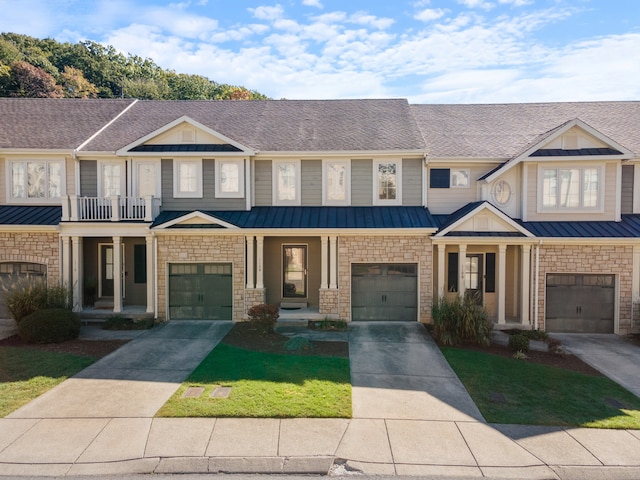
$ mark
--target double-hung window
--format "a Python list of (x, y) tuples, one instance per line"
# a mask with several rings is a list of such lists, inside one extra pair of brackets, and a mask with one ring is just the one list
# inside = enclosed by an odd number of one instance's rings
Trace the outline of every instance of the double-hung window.
[(300, 161), (292, 160), (294, 161), (273, 161), (273, 205), (289, 205), (296, 206), (301, 204), (301, 197), (300, 193), (301, 185), (300, 172), (301, 168)]
[(374, 196), (373, 201), (374, 205), (397, 205), (401, 204), (402, 195), (401, 194), (401, 162), (393, 160), (378, 160), (374, 162), (374, 183), (373, 187), (374, 191)]
[(174, 198), (202, 198), (203, 194), (202, 181), (202, 159), (193, 159), (185, 160), (176, 158), (173, 162)]
[(98, 182), (100, 190), (99, 191), (99, 196), (104, 197), (123, 195), (124, 185), (124, 164), (119, 162), (101, 162), (99, 165), (98, 176), (99, 174)]
[(598, 167), (541, 167), (539, 175), (540, 182), (541, 210), (597, 209), (601, 207), (602, 179), (602, 169)]
[(56, 202), (66, 193), (64, 184), (65, 172), (63, 161), (38, 160), (13, 160), (8, 162), (8, 175), (9, 187), (8, 191), (9, 197), (8, 201)]
[(349, 205), (350, 201), (350, 173), (349, 162), (345, 161), (338, 161), (328, 160), (323, 163), (323, 197), (325, 205)]
[(244, 195), (244, 160), (216, 160), (216, 171), (215, 196), (219, 198), (242, 198)]

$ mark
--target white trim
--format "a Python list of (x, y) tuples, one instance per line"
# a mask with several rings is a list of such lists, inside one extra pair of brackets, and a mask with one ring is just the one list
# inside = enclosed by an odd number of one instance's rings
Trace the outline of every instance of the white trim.
[[(347, 206), (351, 205), (351, 162), (348, 160), (342, 160), (322, 159), (322, 206)], [(344, 165), (345, 169), (344, 186), (345, 191), (344, 194), (344, 200), (330, 200), (328, 197), (328, 170), (331, 165)]]
[[(215, 198), (243, 198), (245, 191), (245, 159), (228, 159), (215, 159)], [(221, 183), (222, 177), (221, 171), (223, 164), (231, 164), (236, 166), (238, 170), (238, 190), (235, 192), (223, 192)]]
[[(293, 159), (291, 160), (272, 160), (272, 205), (277, 206), (301, 206), (301, 159)], [(295, 173), (295, 198), (291, 200), (280, 200), (279, 197), (279, 180), (278, 182), (279, 165), (293, 165)]]
[[(472, 180), (471, 177), (471, 170), (467, 168), (449, 168), (450, 177), (450, 181), (449, 188), (454, 189), (467, 189), (471, 187)], [(453, 176), (454, 178), (453, 171), (458, 172), (462, 172), (465, 174), (468, 181), (467, 185), (453, 185)]]
[[(373, 178), (372, 193), (373, 198), (372, 204), (375, 206), (382, 206), (389, 205), (387, 206), (402, 205), (402, 186), (403, 182), (402, 173), (402, 161), (399, 159), (375, 159), (372, 163), (372, 180)], [(378, 194), (379, 186), (379, 166), (385, 164), (395, 164), (396, 168), (396, 192), (395, 199), (380, 199)]]
[[(563, 164), (543, 165), (538, 164), (537, 171), (537, 213), (541, 214), (550, 213), (554, 214), (575, 213), (603, 213), (605, 209), (606, 169), (606, 165), (601, 164), (596, 166), (576, 165)], [(579, 170), (579, 184), (578, 188), (580, 205), (577, 207), (564, 207), (557, 205), (554, 207), (545, 207), (543, 203), (544, 174), (545, 170), (556, 170), (556, 172), (562, 169), (574, 169)], [(584, 189), (584, 177), (583, 173), (585, 169), (595, 169), (598, 171), (598, 202), (596, 207), (586, 207), (582, 206), (584, 201), (583, 197)], [(556, 191), (556, 200), (560, 195), (559, 179), (557, 178)], [(622, 181), (620, 176), (618, 182)]]
[[(201, 219), (203, 224), (214, 224), (219, 225), (227, 229), (231, 229), (240, 230), (237, 226), (219, 219), (210, 215), (204, 213), (200, 211), (195, 211), (154, 227), (154, 231), (162, 230), (189, 220), (196, 219)], [(202, 234), (202, 229), (195, 229), (198, 230), (200, 235)], [(176, 234), (176, 230), (172, 230), (172, 234)]]
[[(191, 159), (176, 158), (172, 159), (173, 169), (173, 198), (203, 198), (203, 162), (201, 158), (197, 159), (189, 158)], [(192, 192), (183, 192), (179, 190), (180, 182), (180, 177), (179, 173), (181, 164), (194, 164), (196, 168), (196, 189)]]
[(124, 197), (127, 195), (126, 188), (126, 178), (127, 174), (126, 169), (126, 162), (122, 160), (97, 160), (97, 191), (98, 197), (107, 197), (104, 191), (103, 166), (118, 166), (120, 170), (120, 175), (119, 196)]
[(524, 222), (528, 221), (528, 194), (529, 196), (528, 188), (529, 166), (528, 164), (523, 164), (522, 169), (522, 178), (520, 194), (521, 211), (520, 219), (521, 217)]
[[(283, 299), (309, 299), (309, 243), (297, 242), (284, 242), (280, 244), (280, 293), (279, 297)], [(305, 251), (304, 260), (304, 280), (305, 296), (285, 296), (284, 293), (285, 274), (284, 265), (284, 249), (287, 247), (304, 247)]]
[(635, 214), (640, 213), (640, 164), (635, 164), (634, 167), (633, 205), (633, 213)]
[(132, 173), (132, 190), (133, 188), (132, 196), (137, 197), (145, 197), (140, 194), (140, 176), (139, 167), (143, 165), (154, 165), (156, 169), (155, 175), (156, 193), (152, 196), (156, 199), (161, 199), (162, 190), (161, 181), (161, 159), (153, 160), (148, 160), (132, 159), (131, 163)]
[(73, 153), (78, 152), (87, 145), (105, 130), (110, 126), (130, 109), (139, 101), (136, 99), (120, 112), (112, 119), (75, 149)]
[[(620, 162), (616, 164), (616, 178), (615, 213), (615, 217), (616, 221), (621, 221), (622, 197), (622, 165)], [(605, 200), (602, 192), (601, 197)], [(606, 166), (605, 171), (606, 173)]]
[[(38, 205), (60, 205), (65, 199), (67, 195), (67, 177), (66, 158), (61, 159), (47, 158), (35, 158), (27, 157), (21, 158), (9, 157), (5, 159), (5, 171), (6, 203), (13, 204)], [(30, 198), (27, 195), (28, 184), (27, 163), (41, 163), (45, 165), (45, 183), (44, 188), (46, 197)], [(60, 179), (60, 197), (48, 197), (49, 164), (57, 164), (61, 166)], [(13, 197), (13, 164), (21, 164), (24, 166), (25, 183), (25, 197)]]
[[(447, 227), (439, 231), (434, 237), (435, 238), (444, 237), (449, 232), (456, 229), (460, 225), (472, 218), (483, 210), (487, 210), (495, 215), (510, 226), (516, 231), (521, 233), (527, 237), (534, 237), (534, 235), (491, 204), (487, 202), (484, 202)], [(510, 244), (518, 240), (511, 237), (509, 239)], [(495, 244), (495, 239), (492, 240)]]

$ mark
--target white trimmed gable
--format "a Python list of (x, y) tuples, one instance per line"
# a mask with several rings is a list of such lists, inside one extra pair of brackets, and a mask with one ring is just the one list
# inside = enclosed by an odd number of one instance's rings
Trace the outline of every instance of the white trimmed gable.
[(438, 232), (434, 237), (442, 237), (455, 232), (491, 232), (502, 233), (504, 232), (521, 234), (526, 237), (534, 236), (527, 230), (491, 204), (487, 202), (482, 202), (476, 207)]
[(586, 131), (578, 126), (574, 126), (561, 135), (548, 142), (543, 148), (546, 149), (560, 149), (567, 150), (591, 148), (612, 148), (610, 144), (606, 143), (602, 139), (590, 134)]
[(216, 225), (223, 228), (234, 229), (239, 228), (230, 223), (224, 221), (212, 216), (199, 211), (195, 211), (162, 224), (155, 227), (157, 229), (165, 229), (171, 227), (183, 225)]

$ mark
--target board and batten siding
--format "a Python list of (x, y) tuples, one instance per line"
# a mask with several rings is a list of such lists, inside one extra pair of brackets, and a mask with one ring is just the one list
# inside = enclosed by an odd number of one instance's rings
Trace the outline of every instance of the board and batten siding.
[(622, 165), (622, 179), (621, 202), (621, 214), (633, 214), (633, 203), (634, 181), (634, 165)]
[(403, 159), (402, 164), (402, 206), (418, 206), (422, 205), (422, 159)]
[(79, 160), (80, 176), (80, 190), (79, 195), (86, 197), (98, 197), (97, 172), (97, 160)]
[(202, 164), (203, 198), (174, 198), (173, 193), (173, 159), (162, 159), (161, 163), (162, 185), (162, 210), (246, 210), (245, 198), (215, 198), (215, 161), (212, 159), (203, 159)]
[(301, 160), (301, 206), (322, 206), (322, 160)]
[(470, 186), (467, 188), (428, 188), (427, 199), (427, 206), (432, 214), (449, 214), (468, 204), (480, 200), (480, 194), (478, 184), (478, 179), (494, 168), (495, 164), (488, 164), (461, 165), (455, 164), (455, 168), (450, 165), (432, 166), (428, 169), (427, 180), (427, 187), (430, 181), (431, 168), (467, 169), (470, 173)]
[(371, 206), (373, 198), (373, 179), (372, 175), (373, 163), (371, 159), (359, 159), (351, 161), (351, 206)]
[[(616, 220), (616, 198), (617, 190), (616, 186), (617, 176), (617, 163), (608, 163), (603, 167), (604, 177), (603, 187), (605, 188), (604, 197), (604, 211), (579, 213), (574, 210), (567, 212), (558, 211), (551, 213), (538, 213), (538, 164), (525, 164), (524, 168), (528, 168), (527, 173), (528, 188), (526, 193), (527, 197), (527, 216), (526, 221), (612, 221)], [(576, 168), (584, 165), (575, 164)]]
[(256, 206), (271, 206), (272, 202), (272, 160), (256, 160), (254, 164), (254, 202)]

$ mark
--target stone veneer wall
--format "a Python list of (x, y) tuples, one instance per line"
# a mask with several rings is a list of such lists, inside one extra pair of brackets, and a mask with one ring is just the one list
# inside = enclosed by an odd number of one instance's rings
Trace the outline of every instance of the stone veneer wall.
[(243, 319), (247, 319), (246, 313), (248, 312), (250, 308), (256, 305), (264, 304), (266, 300), (266, 289), (262, 288), (259, 289), (255, 288), (253, 289), (245, 289), (245, 311), (243, 315)]
[(207, 235), (160, 235), (158, 239), (158, 319), (167, 320), (167, 298), (168, 280), (167, 263), (232, 263), (233, 279), (233, 321), (243, 321), (245, 310), (245, 237), (241, 235), (236, 236), (228, 235), (219, 236)]
[(431, 322), (432, 286), (432, 248), (430, 239), (426, 236), (368, 236), (340, 236), (338, 242), (338, 255), (339, 315), (342, 320), (351, 320), (351, 263), (418, 263), (419, 322), (427, 323)]
[[(632, 281), (633, 247), (624, 245), (545, 245), (540, 246), (540, 266), (538, 286), (538, 316), (540, 329), (545, 329), (545, 305), (546, 273), (553, 273), (616, 274), (619, 280), (617, 295), (619, 300), (618, 320), (619, 324), (619, 333), (623, 335), (629, 333), (631, 327), (632, 309)], [(532, 257), (535, 263), (535, 251), (532, 251)], [(531, 298), (533, 304), (536, 298)]]
[(5, 232), (0, 234), (0, 262), (29, 262), (47, 265), (47, 281), (49, 285), (57, 285), (60, 280), (60, 249), (59, 236), (57, 232), (47, 233), (41, 233), (37, 232), (29, 233), (21, 233)]
[(338, 315), (339, 307), (339, 289), (320, 289), (319, 294), (319, 313), (329, 315)]

